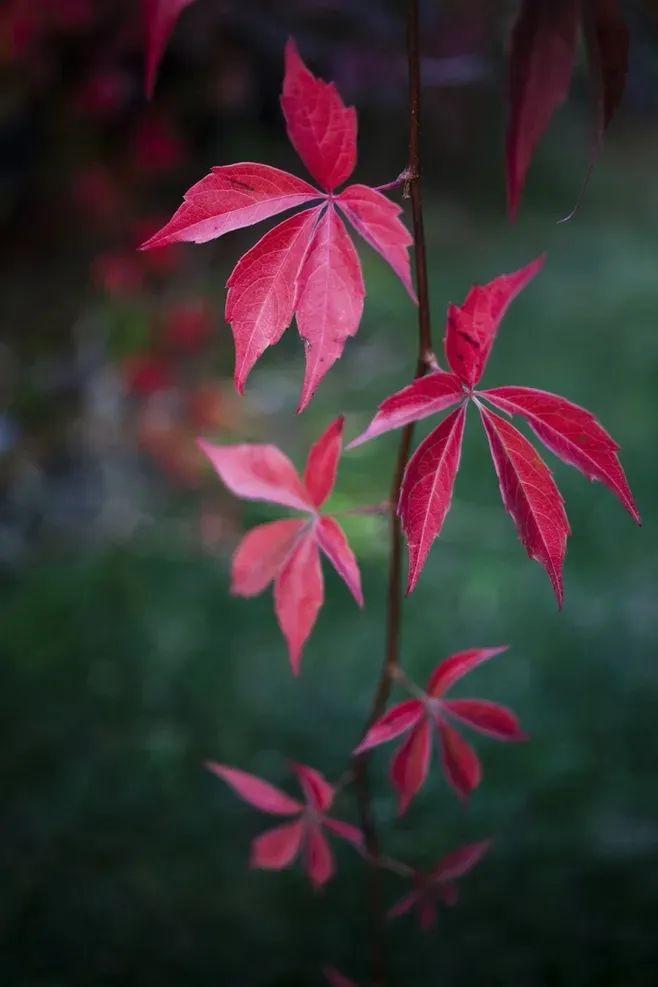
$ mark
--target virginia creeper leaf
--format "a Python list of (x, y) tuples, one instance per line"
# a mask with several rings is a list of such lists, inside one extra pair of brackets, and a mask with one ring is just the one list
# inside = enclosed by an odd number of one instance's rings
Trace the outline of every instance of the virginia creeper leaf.
[(316, 507), (320, 508), (328, 498), (333, 490), (336, 479), (338, 465), (342, 450), (342, 437), (344, 425), (344, 417), (340, 416), (335, 420), (310, 449), (308, 456), (304, 474), (304, 483)]
[(264, 812), (277, 815), (291, 815), (302, 811), (302, 806), (299, 802), (269, 783), (247, 772), (211, 761), (207, 763), (208, 769), (224, 781), (245, 801)]
[(547, 127), (554, 112), (566, 97), (570, 86), (578, 34), (580, 11), (580, 0), (522, 0), (517, 20), (513, 28), (509, 61), (509, 116), (507, 138), (507, 186), (509, 210), (513, 218), (517, 213), (528, 170), (535, 148)]
[(273, 581), (288, 555), (305, 522), (300, 519), (284, 519), (257, 526), (244, 536), (233, 557), (231, 591), (235, 595), (246, 597), (258, 596)]
[(356, 162), (357, 115), (353, 107), (345, 107), (333, 83), (326, 83), (312, 74), (301, 59), (294, 40), (288, 39), (284, 58), (286, 67), (281, 104), (286, 122), (289, 139), (314, 179), (329, 192), (347, 180), (353, 172)]
[(335, 519), (330, 517), (324, 517), (318, 522), (316, 530), (318, 545), (329, 559), (337, 572), (344, 581), (359, 606), (364, 605), (360, 573), (356, 559), (342, 529)]
[(427, 777), (431, 756), (432, 733), (429, 721), (425, 717), (419, 724), (412, 729), (407, 738), (394, 756), (391, 766), (391, 776), (393, 784), (399, 794), (399, 807), (401, 815), (406, 811), (411, 801), (423, 785)]
[(160, 63), (176, 23), (183, 10), (195, 0), (142, 0), (142, 4), (146, 23), (147, 36), (145, 66), (145, 84), (146, 94), (148, 98), (152, 96)]
[(641, 520), (617, 453), (619, 446), (601, 425), (593, 414), (560, 396), (532, 388), (508, 386), (493, 389), (481, 393), (494, 405), (511, 415), (519, 415), (526, 418), (538, 438), (559, 458), (578, 469), (591, 480), (597, 480), (609, 487), (638, 524)]
[(416, 295), (412, 284), (409, 257), (409, 248), (413, 243), (412, 236), (399, 218), (403, 208), (389, 199), (377, 190), (363, 185), (351, 185), (341, 192), (336, 201), (340, 208), (360, 235), (387, 261), (403, 283), (411, 298), (416, 302)]
[(324, 586), (318, 547), (311, 534), (299, 539), (276, 577), (274, 590), (275, 610), (279, 625), (288, 645), (291, 666), (295, 676), (299, 673), (304, 646), (314, 626), (324, 598)]
[(583, 0), (585, 35), (591, 74), (596, 95), (596, 135), (599, 144), (623, 97), (628, 71), (629, 47), (629, 33), (618, 0)]
[(261, 500), (305, 511), (314, 511), (314, 506), (292, 463), (278, 448), (272, 445), (257, 445), (247, 444), (221, 447), (199, 438), (198, 445), (207, 457), (223, 482), (236, 496), (249, 500)]
[(504, 504), (516, 524), (519, 535), (529, 555), (544, 566), (553, 586), (560, 608), (564, 598), (562, 570), (566, 551), (566, 543), (570, 530), (561, 495), (548, 468), (530, 443), (509, 423), (482, 407), (480, 411), (495, 467)]
[(288, 867), (296, 857), (299, 851), (304, 832), (304, 823), (300, 821), (295, 821), (267, 831), (253, 840), (251, 849), (250, 866), (254, 868), (279, 870)]
[(407, 465), (403, 480), (397, 510), (408, 542), (409, 554), (409, 568), (407, 593), (411, 593), (415, 587), (433, 542), (440, 533), (451, 504), (455, 479), (459, 467), (465, 420), (465, 405), (450, 414), (419, 446)]

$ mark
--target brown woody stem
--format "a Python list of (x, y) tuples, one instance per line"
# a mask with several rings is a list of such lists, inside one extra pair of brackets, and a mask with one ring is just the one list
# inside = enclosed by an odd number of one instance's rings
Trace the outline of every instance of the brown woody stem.
[[(418, 299), (418, 349), (416, 377), (423, 376), (427, 370), (438, 368), (432, 344), (421, 182), (420, 118), (421, 94), (418, 7), (418, 0), (408, 0), (407, 43), (409, 82), (409, 164), (403, 175), (405, 188), (411, 201), (413, 222), (416, 283)], [(386, 647), (384, 661), (364, 732), (381, 716), (387, 705), (392, 685), (400, 667), (400, 643), (402, 600), (402, 547), (401, 526), (396, 509), (413, 436), (414, 424), (409, 424), (402, 432), (390, 496), (390, 550), (388, 582)], [(372, 978), (374, 987), (388, 987), (384, 943), (384, 910), (381, 891), (381, 863), (383, 859), (371, 802), (368, 775), (368, 754), (364, 753), (355, 760), (355, 777), (361, 822), (369, 857), (379, 865), (371, 869)]]

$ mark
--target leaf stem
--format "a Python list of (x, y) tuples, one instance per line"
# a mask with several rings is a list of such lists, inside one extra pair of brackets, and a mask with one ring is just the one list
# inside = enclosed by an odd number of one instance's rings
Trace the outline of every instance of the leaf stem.
[[(404, 174), (405, 191), (411, 200), (413, 223), (415, 269), (418, 300), (418, 349), (416, 378), (439, 367), (432, 346), (431, 325), (421, 183), (421, 85), (418, 0), (408, 0), (407, 41), (409, 84), (409, 161)], [(400, 667), (400, 648), (402, 605), (402, 550), (401, 523), (396, 510), (405, 471), (410, 452), (414, 426), (412, 422), (402, 432), (392, 484), (390, 500), (390, 555), (389, 559), (385, 658), (363, 734), (383, 713), (387, 705), (392, 685)], [(372, 978), (374, 987), (388, 987), (384, 944), (384, 910), (381, 890), (381, 866), (374, 866), (370, 873), (372, 944)], [(355, 777), (361, 822), (368, 853), (375, 863), (383, 860), (371, 799), (368, 772), (369, 753), (364, 753), (355, 760)]]

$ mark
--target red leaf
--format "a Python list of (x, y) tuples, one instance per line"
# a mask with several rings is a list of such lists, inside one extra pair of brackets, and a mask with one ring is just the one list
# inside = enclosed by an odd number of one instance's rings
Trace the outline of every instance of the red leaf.
[(279, 870), (288, 867), (298, 854), (306, 825), (302, 819), (270, 830), (253, 840), (251, 849), (250, 866), (254, 868)]
[(441, 743), (442, 757), (445, 773), (449, 782), (461, 797), (467, 797), (479, 784), (481, 780), (481, 767), (477, 756), (469, 744), (450, 726), (441, 720), (437, 720)]
[(365, 842), (362, 831), (357, 827), (339, 820), (328, 818), (324, 818), (323, 825), (335, 835), (349, 843), (358, 850), (363, 850)]
[(285, 519), (257, 526), (246, 534), (233, 556), (231, 592), (236, 595), (244, 597), (252, 597), (258, 595), (274, 580), (290, 551), (305, 522), (297, 519)]
[(287, 642), (292, 669), (295, 676), (299, 673), (304, 646), (312, 630), (324, 598), (324, 586), (317, 544), (313, 535), (299, 539), (276, 578), (274, 591), (276, 615), (282, 632)]
[(316, 810), (324, 813), (330, 809), (334, 796), (334, 789), (319, 772), (303, 764), (294, 763), (292, 766), (298, 778), (308, 804)]
[(245, 801), (264, 812), (277, 815), (291, 815), (302, 811), (303, 807), (299, 802), (269, 783), (262, 780), (251, 774), (216, 762), (208, 761), (205, 766), (233, 788), (237, 795)]
[(524, 387), (507, 386), (481, 392), (493, 404), (509, 414), (524, 416), (541, 441), (556, 455), (585, 474), (591, 480), (598, 480), (610, 488), (639, 525), (640, 517), (617, 453), (618, 445), (590, 412), (556, 395), (547, 392)]
[(441, 411), (464, 399), (465, 395), (461, 382), (456, 375), (440, 371), (436, 371), (415, 381), (381, 403), (377, 413), (368, 428), (348, 445), (348, 449), (354, 448), (386, 432), (423, 419)]
[(353, 753), (357, 755), (388, 741), (398, 736), (417, 723), (424, 715), (424, 709), (423, 704), (420, 700), (412, 699), (403, 702), (393, 707), (382, 715), (370, 728), (363, 739)]
[(444, 342), (447, 359), (452, 369), (469, 388), (475, 387), (483, 375), (500, 325), (510, 304), (543, 267), (546, 255), (542, 255), (520, 270), (499, 276), (484, 286), (476, 285), (470, 291), (462, 307), (451, 304), (448, 310), (447, 328)]
[(402, 916), (412, 909), (418, 903), (419, 895), (418, 891), (412, 891), (404, 896), (393, 906), (387, 911), (387, 918), (391, 919)]
[(240, 259), (229, 278), (224, 318), (231, 326), (235, 343), (235, 386), (239, 393), (243, 393), (247, 378), (257, 360), (268, 347), (277, 343), (292, 321), (299, 284), (299, 276), (310, 244), (318, 214), (318, 207), (297, 214), (283, 222), (270, 231)]
[(331, 494), (335, 484), (338, 465), (342, 450), (342, 437), (344, 425), (344, 417), (340, 416), (334, 421), (310, 449), (304, 474), (304, 482), (311, 498), (317, 508), (321, 507)]
[(300, 284), (296, 309), (298, 330), (306, 346), (306, 370), (298, 412), (306, 408), (319, 384), (335, 361), (341, 357), (346, 340), (357, 332), (362, 314), (365, 294), (360, 263), (354, 247), (334, 207), (329, 205), (318, 223), (300, 275)]
[(409, 569), (407, 593), (411, 593), (415, 587), (433, 542), (440, 533), (451, 504), (455, 479), (459, 466), (465, 419), (465, 405), (450, 414), (418, 447), (408, 464), (404, 476), (397, 511), (407, 538), (409, 551)]
[(516, 215), (525, 183), (526, 175), (536, 146), (547, 127), (554, 112), (567, 95), (572, 74), (578, 31), (580, 7), (578, 0), (522, 0), (520, 12), (512, 33), (510, 56), (509, 95), (509, 117), (507, 139), (507, 180), (509, 211), (512, 218)]
[(246, 444), (230, 446), (219, 446), (198, 438), (198, 444), (223, 482), (235, 495), (248, 500), (262, 500), (305, 511), (313, 511), (307, 492), (290, 460), (276, 446), (260, 444)]
[(354, 107), (346, 108), (333, 83), (326, 83), (312, 74), (301, 59), (294, 40), (288, 39), (285, 54), (285, 73), (281, 103), (286, 122), (289, 139), (313, 177), (329, 192), (349, 178), (353, 171), (356, 163), (357, 116)]
[(481, 700), (460, 699), (444, 701), (444, 707), (461, 720), (477, 731), (503, 741), (523, 741), (528, 739), (526, 734), (522, 731), (517, 716), (510, 710), (497, 704)]
[(480, 412), (498, 477), (503, 503), (515, 522), (521, 539), (530, 557), (540, 562), (549, 574), (560, 608), (564, 598), (562, 572), (567, 540), (570, 530), (561, 495), (549, 470), (531, 444), (511, 425), (482, 406)]
[(432, 739), (430, 723), (425, 717), (412, 731), (394, 756), (391, 766), (391, 775), (393, 784), (399, 794), (400, 808), (400, 814), (406, 812), (411, 801), (423, 785), (427, 777), (431, 756), (431, 743)]
[(599, 144), (624, 95), (628, 70), (629, 48), (629, 32), (617, 0), (589, 0), (583, 7), (586, 40), (591, 73), (597, 98), (597, 137)]
[(434, 880), (442, 882), (452, 882), (471, 871), (490, 849), (492, 841), (488, 839), (478, 842), (462, 846), (444, 857), (432, 871), (430, 876)]
[(143, 0), (143, 6), (146, 20), (147, 38), (145, 70), (145, 84), (146, 94), (148, 98), (152, 96), (159, 66), (175, 25), (182, 11), (194, 1), (192, 0)]
[(257, 163), (247, 162), (216, 167), (186, 192), (183, 203), (166, 225), (143, 244), (140, 249), (151, 249), (182, 241), (203, 243), (236, 229), (252, 225), (281, 212), (318, 198), (322, 194), (306, 182), (277, 168)]
[(416, 295), (412, 284), (409, 253), (409, 248), (413, 243), (413, 238), (399, 218), (403, 208), (376, 190), (364, 185), (351, 185), (338, 196), (337, 203), (357, 231), (389, 264), (405, 286), (412, 300), (416, 301)]
[(334, 567), (345, 583), (360, 607), (364, 606), (364, 601), (358, 564), (341, 527), (333, 518), (325, 517), (320, 519), (315, 528), (318, 544), (327, 556)]
[(325, 884), (332, 876), (335, 870), (332, 850), (327, 840), (318, 825), (308, 825), (306, 829), (305, 864), (307, 873), (313, 885), (318, 888)]
[(445, 694), (455, 683), (482, 663), (508, 650), (506, 645), (501, 647), (465, 650), (449, 657), (439, 664), (430, 678), (427, 689), (427, 694), (434, 698), (438, 698)]

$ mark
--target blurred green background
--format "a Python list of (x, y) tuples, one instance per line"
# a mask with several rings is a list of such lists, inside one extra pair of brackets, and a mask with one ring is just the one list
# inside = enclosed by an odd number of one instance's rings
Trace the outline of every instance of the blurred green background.
[[(302, 375), (302, 349), (292, 329), (257, 367), (242, 401), (231, 390), (232, 343), (223, 319), (223, 285), (235, 261), (261, 231), (239, 231), (219, 243), (183, 248), (167, 270), (144, 270), (135, 252), (135, 228), (175, 209), (183, 190), (212, 164), (252, 158), (304, 173), (287, 146), (277, 108), (283, 39), (295, 32), (304, 56), (360, 108), (360, 180), (375, 185), (393, 179), (406, 161), (402, 4), (220, 3), (200, 0), (182, 17), (151, 108), (140, 97), (141, 34), (128, 4), (63, 6), (79, 16), (18, 46), (15, 21), (2, 33), (2, 327), (0, 739), (0, 968), (3, 984), (20, 987), (104, 984), (293, 987), (320, 984), (323, 963), (367, 983), (366, 869), (348, 847), (337, 847), (338, 875), (323, 894), (313, 894), (297, 869), (277, 875), (247, 870), (249, 842), (269, 821), (240, 803), (201, 767), (210, 756), (287, 785), (286, 759), (302, 760), (337, 779), (364, 720), (383, 652), (386, 542), (382, 518), (346, 516), (345, 526), (361, 562), (367, 607), (359, 613), (336, 575), (326, 569), (327, 597), (297, 682), (291, 677), (269, 594), (250, 602), (229, 597), (229, 555), (243, 530), (280, 512), (232, 500), (196, 456), (193, 439), (275, 441), (301, 466), (310, 441), (342, 410), (350, 438), (365, 426), (379, 400), (408, 380), (415, 361), (415, 312), (385, 263), (360, 244), (368, 295), (362, 327), (302, 418), (291, 414)], [(401, 821), (387, 782), (388, 751), (374, 757), (375, 808), (388, 853), (427, 867), (458, 843), (493, 835), (494, 851), (464, 883), (462, 900), (428, 936), (403, 919), (386, 932), (395, 984), (631, 987), (656, 983), (658, 899), (656, 569), (658, 334), (658, 142), (656, 37), (638, 5), (628, 4), (634, 55), (628, 95), (576, 219), (556, 225), (573, 204), (587, 161), (589, 117), (583, 69), (536, 158), (520, 220), (511, 227), (504, 216), (502, 154), (505, 39), (513, 4), (425, 4), (427, 229), (436, 345), (448, 302), (462, 300), (469, 287), (548, 252), (547, 268), (515, 303), (505, 321), (485, 380), (551, 389), (595, 411), (616, 438), (646, 526), (638, 531), (609, 492), (545, 454), (566, 499), (573, 531), (566, 563), (566, 607), (558, 614), (545, 573), (527, 558), (502, 507), (483, 436), (472, 416), (452, 512), (404, 615), (403, 663), (421, 682), (442, 656), (466, 646), (510, 644), (510, 652), (473, 674), (460, 692), (497, 700), (517, 710), (533, 742), (514, 748), (477, 739), (486, 779), (468, 806), (459, 805), (438, 771)], [(340, 511), (386, 498), (397, 441), (393, 434), (344, 456), (331, 508)], [(167, 314), (180, 305), (197, 313), (197, 334)], [(357, 819), (349, 789), (337, 802), (337, 815)], [(397, 877), (385, 877), (387, 901), (402, 893)]]

